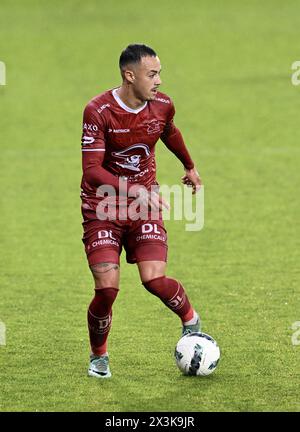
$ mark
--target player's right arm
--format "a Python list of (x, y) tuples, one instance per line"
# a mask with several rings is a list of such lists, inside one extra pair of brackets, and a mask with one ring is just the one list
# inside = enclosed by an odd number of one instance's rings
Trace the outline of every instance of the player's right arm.
[(122, 181), (119, 182), (119, 178), (111, 173), (103, 167), (103, 163), (106, 149), (105, 134), (105, 120), (97, 113), (96, 109), (92, 104), (88, 104), (85, 109), (83, 115), (82, 144), (82, 168), (85, 181), (90, 185), (96, 187), (104, 185), (110, 185), (114, 187), (117, 192), (120, 185), (122, 192), (127, 190), (127, 183)]

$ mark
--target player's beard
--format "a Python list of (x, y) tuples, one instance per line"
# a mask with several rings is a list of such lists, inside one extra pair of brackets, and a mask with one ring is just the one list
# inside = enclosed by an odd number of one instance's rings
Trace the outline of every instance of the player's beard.
[(139, 91), (139, 89), (135, 89), (135, 91), (134, 92), (136, 97), (144, 103), (144, 102), (154, 100), (157, 94), (152, 92), (153, 88), (152, 88), (147, 91), (148, 92), (144, 91)]
[(156, 92), (153, 92), (154, 89), (153, 88), (149, 91), (149, 95), (147, 100), (150, 101), (155, 99), (157, 95), (157, 90), (156, 88)]

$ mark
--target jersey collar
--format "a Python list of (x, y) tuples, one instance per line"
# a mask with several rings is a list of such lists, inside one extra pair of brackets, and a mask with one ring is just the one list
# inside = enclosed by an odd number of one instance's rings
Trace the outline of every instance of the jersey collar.
[(144, 105), (137, 109), (133, 109), (127, 106), (120, 98), (117, 93), (117, 88), (116, 88), (112, 90), (112, 94), (118, 105), (126, 111), (130, 113), (137, 114), (144, 109), (147, 105), (147, 100)]

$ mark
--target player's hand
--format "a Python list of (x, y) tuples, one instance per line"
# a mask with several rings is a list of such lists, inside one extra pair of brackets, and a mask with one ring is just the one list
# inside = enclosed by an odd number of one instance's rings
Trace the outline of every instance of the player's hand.
[(148, 202), (149, 207), (153, 210), (160, 210), (160, 211), (164, 209), (169, 210), (170, 208), (170, 206), (168, 202), (161, 196), (158, 193), (154, 192), (148, 192), (149, 194), (149, 204)]
[(183, 184), (187, 185), (188, 187), (192, 187), (193, 189), (193, 194), (197, 193), (200, 190), (202, 183), (201, 179), (197, 170), (195, 166), (193, 169), (189, 170), (186, 169), (185, 171), (185, 175), (181, 178)]
[(165, 209), (169, 210), (170, 206), (168, 202), (156, 192), (154, 191), (148, 191), (144, 186), (140, 186), (135, 189), (131, 189), (132, 192), (133, 190), (133, 194), (142, 207), (152, 210), (156, 211)]

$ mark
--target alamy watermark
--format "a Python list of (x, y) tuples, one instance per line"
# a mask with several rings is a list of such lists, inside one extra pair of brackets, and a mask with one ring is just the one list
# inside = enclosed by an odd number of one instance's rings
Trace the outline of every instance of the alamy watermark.
[(160, 188), (160, 192), (165, 200), (170, 203), (170, 210), (164, 214), (164, 220), (184, 220), (188, 222), (185, 226), (186, 231), (200, 231), (204, 226), (204, 188), (203, 184), (197, 193), (193, 194), (191, 188), (183, 187), (179, 185), (168, 186), (163, 184)]
[(297, 346), (295, 345), (300, 345), (300, 321), (296, 321), (291, 325), (292, 330), (295, 330), (291, 337), (291, 339), (292, 345)]
[(0, 85), (6, 85), (6, 66), (4, 62), (0, 61)]
[[(137, 185), (133, 187), (127, 188), (128, 184), (124, 187), (124, 180), (119, 180), (119, 192), (111, 185), (103, 185), (98, 187), (96, 196), (100, 199), (97, 206), (96, 211), (97, 218), (102, 221), (127, 220), (159, 221), (160, 219), (169, 220), (186, 221), (185, 227), (186, 231), (200, 231), (204, 225), (204, 186), (202, 185), (198, 192), (193, 194), (192, 188), (184, 187), (177, 185), (170, 186), (166, 185), (154, 185), (147, 189), (143, 186)], [(88, 208), (89, 205), (87, 201), (82, 206)], [(85, 195), (83, 192), (82, 197), (84, 202)]]
[(291, 81), (292, 85), (296, 86), (300, 85), (300, 61), (294, 61), (291, 66), (291, 69), (295, 71), (292, 75), (291, 77)]
[(6, 327), (4, 323), (0, 319), (0, 346), (5, 346), (6, 344)]

